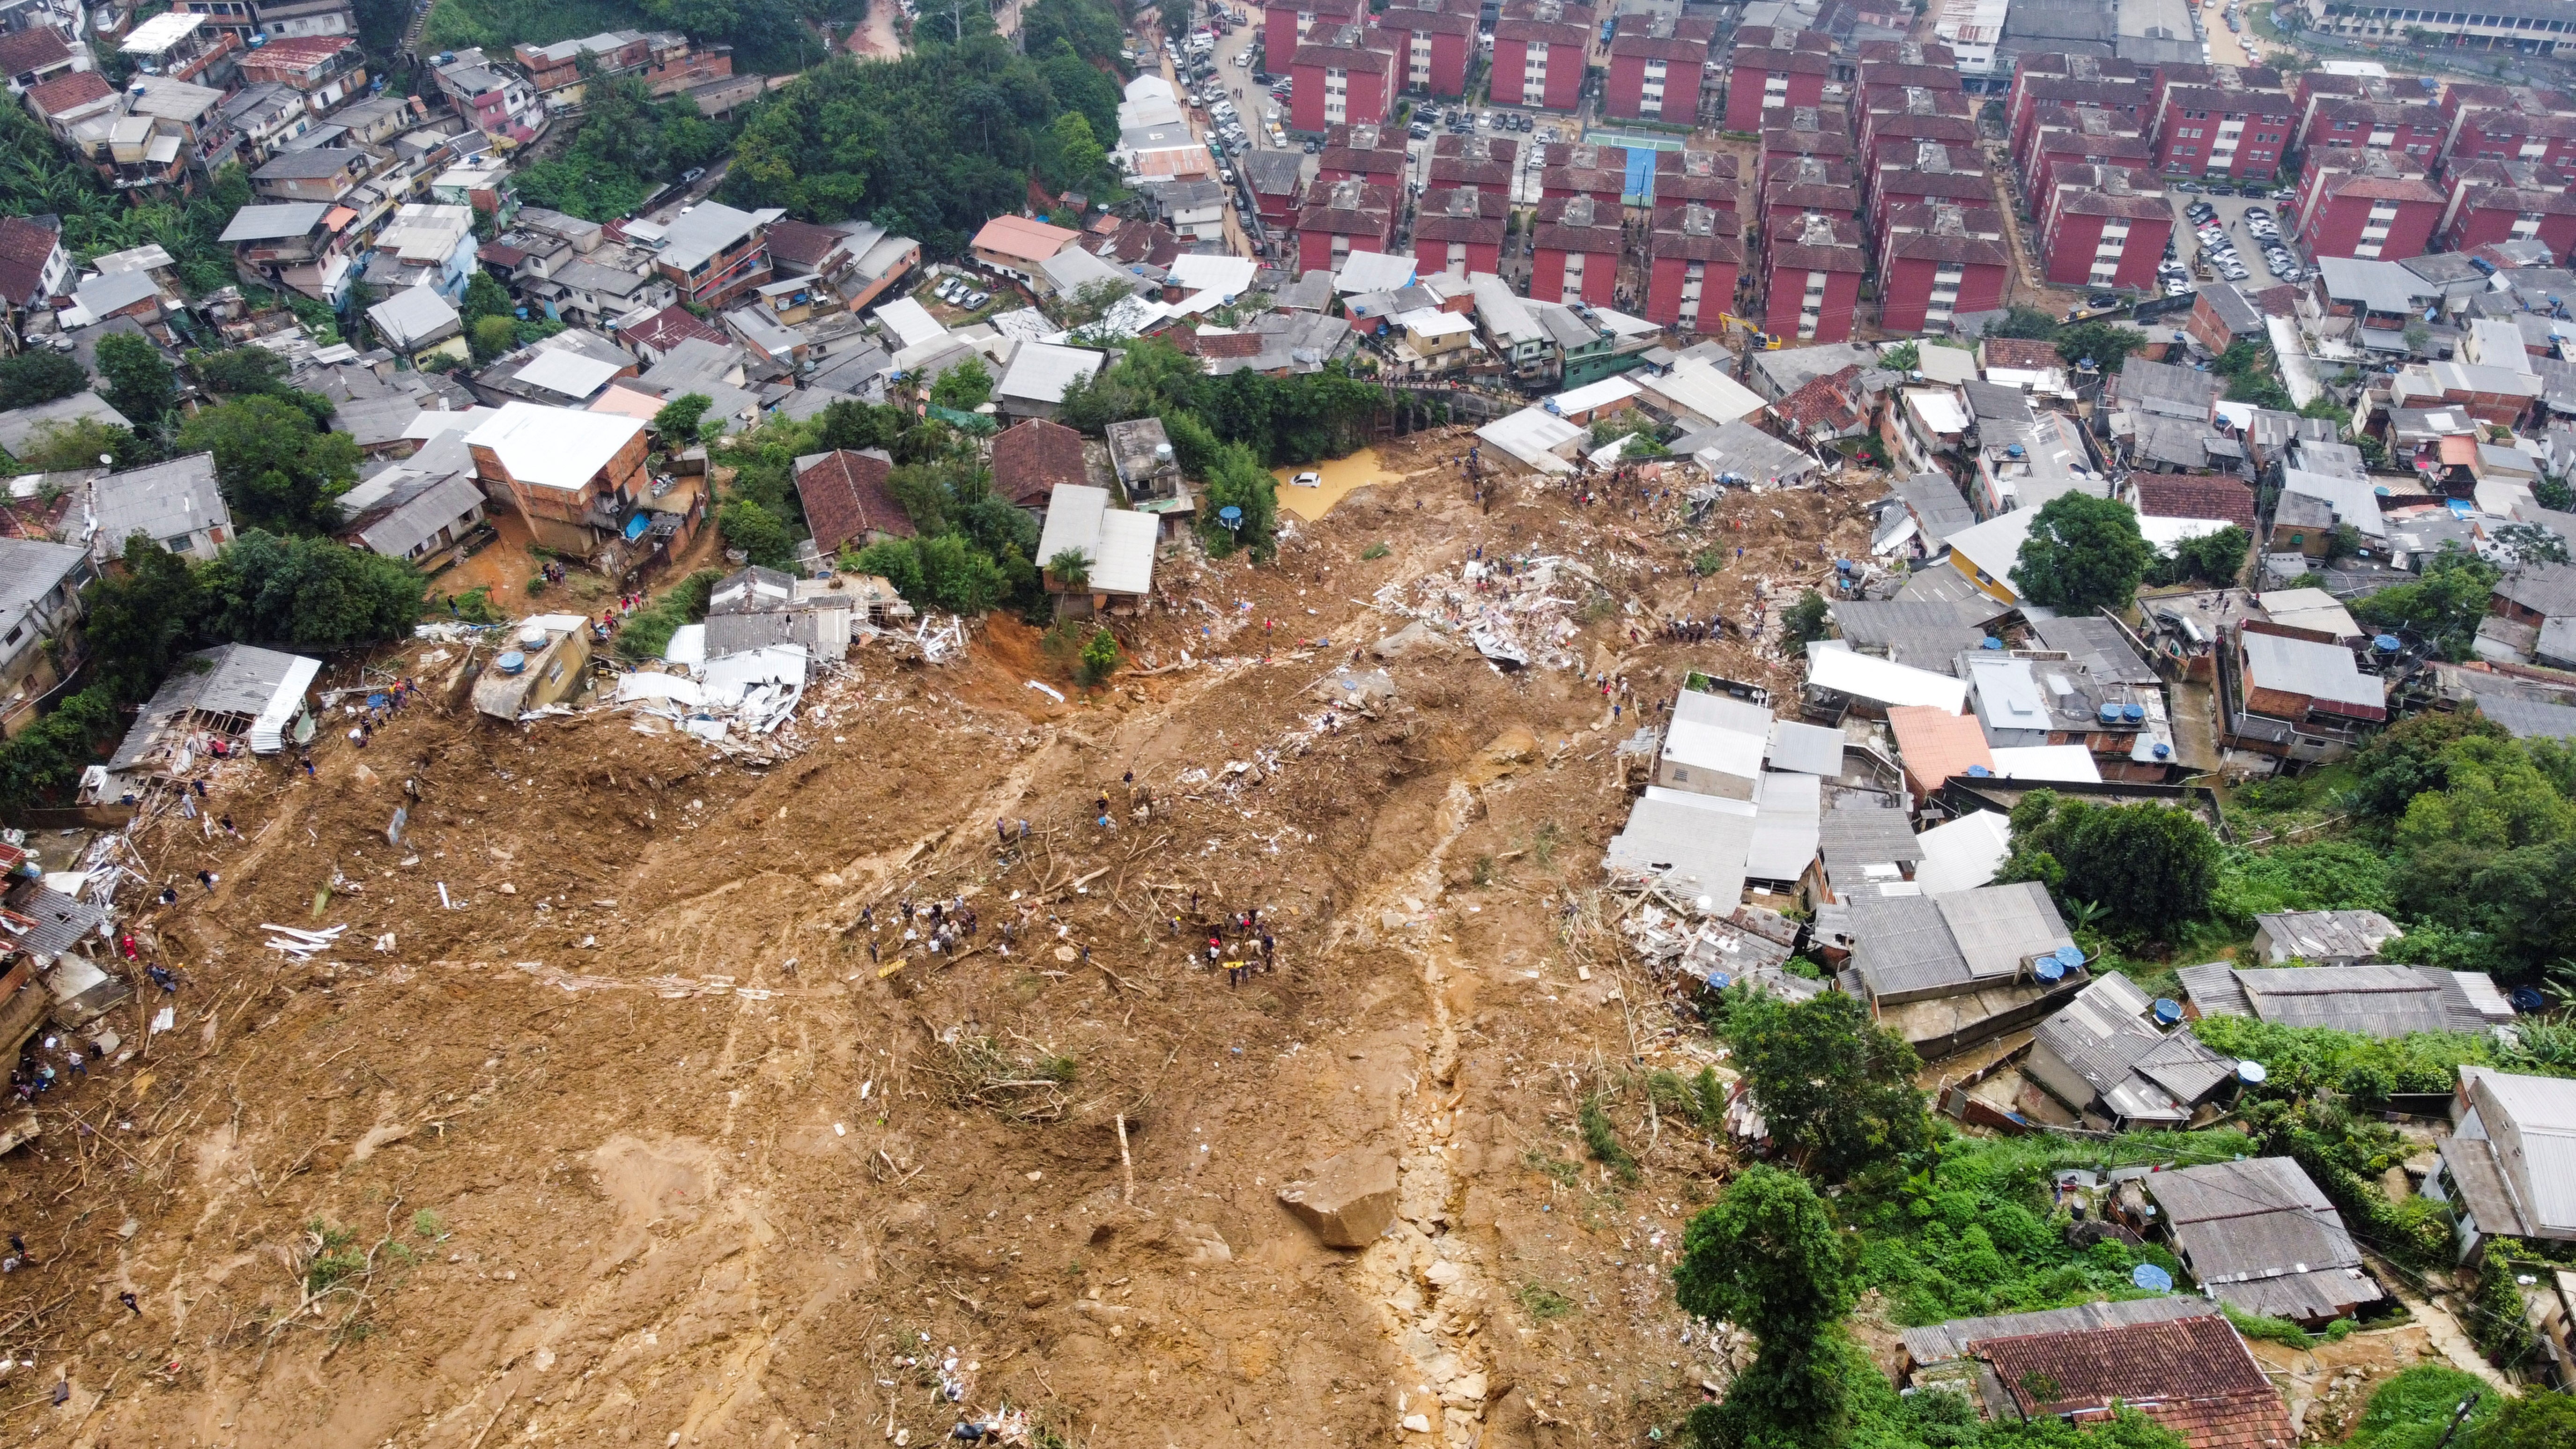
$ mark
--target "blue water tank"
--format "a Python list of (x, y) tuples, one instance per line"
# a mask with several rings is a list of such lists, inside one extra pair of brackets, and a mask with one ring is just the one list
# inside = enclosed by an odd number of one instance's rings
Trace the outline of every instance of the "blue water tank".
[(1971, 764), (1965, 773), (1972, 778), (1989, 778), (1993, 776), (1993, 772), (1988, 766)]
[(2268, 1070), (2259, 1061), (2243, 1060), (2238, 1063), (2236, 1074), (2239, 1081), (2246, 1085), (2260, 1085), (2268, 1079)]
[(2142, 705), (2132, 703), (2121, 706), (2122, 717), (2125, 722), (2134, 723), (2142, 722), (2145, 718), (2146, 713)]
[(2169, 759), (2171, 754), (2171, 747), (2167, 744), (2159, 742), (2152, 746), (2152, 753), (2155, 759), (2161, 761)]
[(2131, 1276), (2133, 1284), (2142, 1289), (2155, 1292), (2170, 1292), (2174, 1286), (2174, 1280), (2168, 1271), (2152, 1263), (2141, 1263), (2134, 1266)]
[(1984, 636), (1981, 641), (1980, 649), (2000, 651), (2003, 647), (2003, 641), (1993, 636)]
[(2398, 637), (2392, 634), (2383, 633), (2375, 636), (2373, 643), (2375, 649), (2380, 652), (2394, 654), (2402, 648), (2402, 642)]
[(1712, 990), (1723, 990), (1731, 985), (1731, 977), (1727, 972), (1711, 970), (1705, 977), (1705, 985)]
[(2159, 998), (2152, 1004), (2152, 1013), (2157, 1023), (2168, 1026), (2178, 1024), (2183, 1018), (2183, 1009), (2177, 1001), (2169, 998)]
[(2069, 946), (2060, 948), (2055, 953), (2056, 958), (2063, 967), (2070, 970), (2082, 966), (2085, 957), (2079, 947)]
[(2546, 1009), (2547, 999), (2538, 989), (2528, 986), (2516, 987), (2509, 995), (2509, 1001), (2516, 1010), (2525, 1013), (2535, 1013)]
[(2033, 964), (2034, 975), (2042, 982), (2053, 982), (2063, 979), (2066, 969), (2053, 954), (2037, 958)]
[(2106, 703), (2098, 707), (2098, 714), (2099, 722), (2107, 724), (2120, 722), (2122, 715), (2121, 706), (2114, 704)]
[(500, 654), (495, 661), (495, 667), (498, 672), (506, 676), (514, 676), (523, 672), (526, 665), (526, 655), (520, 651), (512, 650)]

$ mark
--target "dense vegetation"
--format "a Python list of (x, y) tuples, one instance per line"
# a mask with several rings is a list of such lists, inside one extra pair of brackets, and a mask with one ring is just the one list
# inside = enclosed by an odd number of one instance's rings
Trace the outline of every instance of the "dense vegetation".
[(931, 251), (954, 254), (988, 218), (1021, 211), (1032, 171), (1061, 189), (1102, 182), (1106, 146), (1115, 145), (1119, 82), (1113, 77), (1121, 30), (1115, 11), (1095, 0), (1038, 0), (1027, 16), (1028, 55), (978, 25), (956, 43), (926, 10), (914, 34), (921, 49), (899, 61), (859, 64), (843, 58), (808, 72), (763, 105), (739, 137), (723, 195), (742, 206), (777, 206), (821, 222), (863, 217), (922, 240)]
[(562, 156), (522, 166), (515, 174), (522, 201), (592, 220), (611, 220), (634, 212), (660, 186), (690, 168), (709, 165), (724, 154), (731, 141), (730, 127), (704, 118), (695, 103), (684, 95), (657, 102), (640, 78), (621, 76), (591, 80), (585, 87), (580, 129)]
[(27, 216), (51, 214), (61, 218), (64, 245), (80, 260), (149, 243), (158, 243), (174, 257), (180, 282), (193, 295), (220, 289), (235, 281), (230, 248), (216, 240), (235, 212), (252, 198), (242, 167), (231, 163), (218, 170), (207, 188), (187, 200), (134, 203), (104, 186), (91, 168), (78, 164), (22, 106), (0, 107), (0, 214)]
[[(827, 24), (844, 41), (864, 17), (869, 0), (790, 0), (784, 4), (731, 0), (440, 0), (424, 32), (422, 49), (435, 52), (477, 46), (505, 48), (518, 43), (546, 44), (618, 29), (660, 29), (680, 31), (701, 42), (732, 45), (737, 73), (790, 74), (822, 58)], [(400, 22), (389, 20), (381, 24), (399, 40)], [(361, 28), (368, 28), (367, 4), (361, 4)]]
[(2045, 885), (2079, 925), (2099, 924), (2128, 938), (2160, 938), (2203, 913), (2218, 883), (2221, 847), (2206, 823), (2191, 811), (2154, 804), (2104, 806), (2035, 789), (2011, 813), (2012, 850), (1999, 877), (2005, 881), (2036, 881)]
[(304, 650), (327, 650), (403, 637), (421, 614), (427, 580), (409, 564), (315, 538), (281, 538), (252, 527), (209, 563), (171, 554), (141, 535), (126, 541), (122, 570), (102, 575), (85, 590), (88, 681), (33, 727), (0, 745), (0, 807), (23, 807), (67, 791), (126, 727), (121, 708), (147, 700), (187, 651), (236, 640)]
[(2098, 608), (2126, 609), (2156, 552), (2140, 534), (2136, 513), (2125, 504), (2073, 490), (2046, 502), (2037, 511), (2011, 574), (2016, 588), (2028, 601), (2061, 610), (2089, 613)]

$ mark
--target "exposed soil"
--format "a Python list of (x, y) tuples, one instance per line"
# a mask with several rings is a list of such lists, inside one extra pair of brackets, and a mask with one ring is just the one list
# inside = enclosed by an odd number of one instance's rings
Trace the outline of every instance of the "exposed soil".
[[(1659, 618), (1720, 612), (1737, 621), (1867, 545), (1858, 486), (1726, 498), (1702, 530), (1630, 495), (1589, 505), (1508, 483), (1480, 510), (1436, 434), (1380, 449), (1404, 486), (1361, 489), (1290, 533), (1275, 564), (1167, 559), (1156, 611), (1113, 621), (1129, 665), (1103, 687), (1079, 691), (1031, 628), (989, 620), (963, 662), (925, 669), (861, 648), (782, 733), (787, 762), (753, 771), (632, 715), (603, 710), (511, 728), (475, 719), (424, 645), (404, 665), (437, 687), (357, 749), (326, 727), (312, 781), (282, 762), (232, 763), (209, 799), (244, 839), (169, 820), (135, 842), (181, 903), (145, 914), (145, 943), (186, 972), (172, 1026), (131, 1059), (45, 1097), (46, 1134), (0, 1178), (0, 1214), (42, 1262), (0, 1281), (0, 1347), (22, 1361), (2, 1412), (32, 1441), (97, 1445), (924, 1444), (1005, 1401), (1077, 1445), (1598, 1445), (1672, 1426), (1724, 1367), (1670, 1301), (1677, 1230), (1729, 1170), (1696, 1128), (1654, 1115), (1631, 1073), (1713, 1056), (1619, 955), (1597, 862), (1625, 810), (1611, 748), (1686, 667), (1791, 684), (1768, 645), (1656, 643)], [(1601, 588), (1560, 576), (1571, 669), (1498, 670), (1453, 639), (1383, 662), (1396, 693), (1327, 727), (1319, 685), (1369, 646), (1445, 595), (1476, 549), (1576, 559)], [(1315, 1161), (1374, 1145), (1402, 1163), (1397, 1222), (1364, 1251), (1326, 1249), (1273, 1196)], [(1203, 961), (1208, 924), (1249, 907), (1277, 934), (1279, 966), (1236, 989)], [(953, 955), (907, 940), (899, 903), (965, 900), (979, 928)], [(1583, 1151), (1574, 1109), (1597, 1092), (1643, 1171), (1625, 1184)], [(267, 949), (264, 923), (348, 931), (310, 963)], [(131, 1048), (165, 998), (145, 994), (112, 1018)], [(1712, 550), (1725, 567), (1696, 583), (1687, 560)]]

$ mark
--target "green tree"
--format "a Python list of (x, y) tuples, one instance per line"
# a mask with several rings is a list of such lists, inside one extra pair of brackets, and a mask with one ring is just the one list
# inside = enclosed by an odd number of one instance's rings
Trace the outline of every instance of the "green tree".
[(134, 333), (110, 333), (99, 340), (96, 351), (98, 371), (106, 386), (102, 397), (139, 428), (149, 429), (171, 410), (178, 396), (175, 371), (151, 341)]
[(338, 523), (338, 498), (356, 482), (359, 448), (349, 434), (322, 430), (309, 412), (292, 401), (272, 396), (248, 396), (203, 410), (180, 426), (177, 445), (181, 453), (212, 452), (220, 485), (238, 527), (290, 534), (325, 533)]
[(2423, 564), (2417, 581), (2383, 590), (2358, 601), (2351, 607), (2356, 619), (2375, 628), (2411, 631), (2447, 659), (2460, 660), (2470, 657), (2474, 638), (2502, 570), (2452, 543), (2445, 542), (2433, 557)]
[(765, 567), (784, 568), (792, 565), (794, 557), (794, 539), (788, 528), (776, 515), (749, 498), (735, 497), (724, 502), (718, 509), (719, 528), (727, 545), (745, 553), (751, 563)]
[(1122, 654), (1115, 638), (1106, 628), (1098, 628), (1085, 643), (1079, 655), (1084, 684), (1095, 684), (1109, 677), (1117, 668)]
[(1814, 589), (1807, 589), (1782, 615), (1784, 635), (1790, 646), (1788, 652), (1793, 655), (1803, 655), (1810, 644), (1827, 637), (1830, 618), (1829, 607), (1820, 592)]
[[(1275, 551), (1276, 511), (1276, 480), (1261, 466), (1248, 448), (1236, 442), (1224, 445), (1203, 478), (1207, 502), (1201, 516), (1201, 532), (1211, 551), (1223, 556), (1238, 545), (1250, 549), (1255, 559), (1268, 559)], [(1237, 526), (1229, 529), (1220, 515), (1228, 506), (1241, 510)]]
[(2179, 541), (2174, 548), (2171, 564), (2158, 570), (2167, 582), (2197, 581), (2220, 587), (2234, 586), (2243, 572), (2252, 543), (2251, 534), (2243, 527), (2232, 524), (2215, 531)]
[(103, 573), (85, 591), (85, 639), (89, 647), (94, 681), (122, 704), (138, 704), (152, 696), (204, 620), (205, 596), (196, 566), (185, 556), (169, 552), (139, 532), (122, 543), (123, 571)]
[(289, 369), (284, 358), (272, 350), (252, 344), (210, 353), (202, 352), (192, 355), (190, 366), (200, 384), (209, 392), (227, 396), (283, 393), (289, 391), (286, 379)]
[(1834, 992), (1797, 1003), (1740, 989), (1730, 997), (1724, 1032), (1747, 1088), (1762, 1111), (1774, 1142), (1795, 1154), (1811, 1171), (1836, 1182), (1862, 1166), (1920, 1150), (1928, 1142), (1930, 1126), (1920, 1091), (1912, 1083), (1921, 1062), (1903, 1039), (1877, 1026), (1855, 998)]
[(1067, 111), (1055, 118), (1050, 128), (1057, 159), (1057, 175), (1060, 186), (1070, 189), (1083, 186), (1098, 174), (1106, 160), (1106, 152), (1097, 139), (1090, 121), (1078, 111)]
[(318, 538), (277, 536), (254, 526), (244, 532), (201, 572), (211, 634), (219, 638), (280, 644), (297, 649), (328, 650), (407, 637), (423, 612), (428, 581), (411, 564)]
[(461, 318), (468, 328), (485, 317), (514, 317), (515, 306), (505, 286), (491, 274), (477, 269), (469, 278), (458, 308)]
[(2024, 600), (2062, 610), (2088, 612), (2098, 608), (2126, 609), (2155, 554), (2140, 533), (2135, 513), (2126, 505), (2078, 491), (2062, 494), (2042, 505), (2021, 548), (2012, 579)]
[(17, 460), (27, 470), (37, 472), (71, 471), (98, 467), (101, 456), (110, 456), (117, 471), (154, 462), (157, 450), (131, 431), (89, 417), (65, 423), (47, 423), (34, 433)]
[(2571, 561), (2566, 540), (2555, 531), (2535, 524), (2513, 523), (2499, 526), (2491, 537), (2498, 549), (2512, 557), (2518, 565), (2550, 563), (2564, 564)]
[(1069, 547), (1061, 550), (1046, 561), (1045, 570), (1066, 593), (1081, 593), (1085, 591), (1090, 579), (1090, 560), (1080, 549)]
[(653, 431), (668, 445), (677, 446), (696, 443), (699, 439), (702, 419), (714, 403), (708, 395), (689, 393), (670, 400), (657, 412), (652, 424)]
[(935, 405), (959, 412), (973, 412), (990, 400), (996, 382), (980, 357), (971, 356), (942, 371), (932, 384), (930, 399)]
[(113, 695), (105, 686), (94, 685), (63, 698), (51, 712), (0, 746), (0, 807), (23, 808), (57, 799), (76, 787), (85, 768), (99, 759), (105, 745), (114, 739), (121, 720)]
[(519, 346), (519, 324), (508, 315), (492, 315), (476, 319), (467, 330), (469, 348), (476, 362), (490, 362)]
[(1983, 330), (1983, 336), (2042, 340), (2053, 340), (2063, 325), (2047, 311), (2038, 308), (2016, 305), (2008, 308), (2005, 318), (1989, 323)]
[(2501, 1409), (2477, 1431), (2470, 1449), (2576, 1449), (2576, 1398), (2566, 1393), (2532, 1390), (2505, 1400)]
[(2063, 908), (2094, 906), (2114, 929), (2156, 938), (2207, 914), (2218, 880), (2223, 849), (2205, 822), (2189, 809), (2156, 804), (2101, 806), (2038, 789), (2023, 798), (2011, 814), (2011, 852), (1999, 877), (2002, 881), (2035, 881), (2047, 886)]
[(1741, 1172), (1715, 1204), (1697, 1214), (1687, 1226), (1674, 1276), (1678, 1306), (1697, 1317), (1734, 1322), (1751, 1331), (1760, 1343), (1757, 1358), (1734, 1379), (1724, 1404), (1694, 1410), (1689, 1426), (1698, 1443), (1730, 1449), (1820, 1449), (1843, 1442), (1849, 1429), (1840, 1321), (1857, 1299), (1857, 1284), (1827, 1208), (1803, 1176), (1757, 1163)]
[(2098, 372), (2107, 377), (2120, 371), (2127, 357), (2146, 342), (2144, 334), (2134, 329), (2100, 322), (2091, 322), (2064, 327), (2051, 339), (2063, 360), (2071, 367), (2090, 359)]
[(91, 384), (88, 374), (73, 356), (40, 347), (0, 361), (0, 410), (13, 410), (55, 400), (83, 391)]

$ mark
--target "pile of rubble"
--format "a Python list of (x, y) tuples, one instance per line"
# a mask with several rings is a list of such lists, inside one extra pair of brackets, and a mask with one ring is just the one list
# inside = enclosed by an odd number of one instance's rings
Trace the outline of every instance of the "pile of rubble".
[(1582, 628), (1578, 614), (1596, 599), (1607, 599), (1607, 589), (1590, 567), (1556, 554), (1489, 561), (1470, 558), (1453, 573), (1445, 572), (1383, 586), (1374, 597), (1379, 609), (1419, 621), (1435, 630), (1463, 636), (1488, 660), (1505, 670), (1536, 666), (1579, 671), (1584, 660), (1570, 647)]

